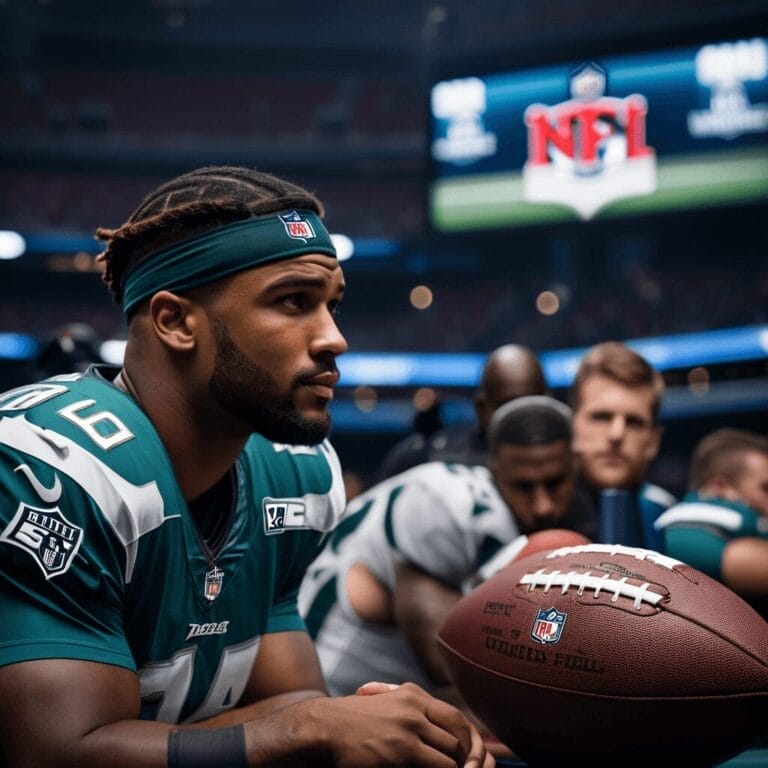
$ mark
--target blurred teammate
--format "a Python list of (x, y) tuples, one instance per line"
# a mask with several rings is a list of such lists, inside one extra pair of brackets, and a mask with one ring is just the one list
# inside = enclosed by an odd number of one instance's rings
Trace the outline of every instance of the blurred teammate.
[(664, 533), (667, 553), (721, 581), (755, 605), (768, 619), (768, 438), (751, 432), (733, 429), (720, 429), (704, 437), (697, 445), (692, 455), (689, 482), (690, 491), (681, 502), (673, 506), (658, 518), (655, 526)]
[(606, 342), (597, 345), (587, 352), (580, 363), (571, 391), (571, 404), (573, 408), (574, 451), (577, 457), (581, 480), (592, 495), (597, 509), (609, 498), (607, 492), (628, 491), (635, 512), (639, 517), (639, 542), (617, 542), (634, 543), (655, 550), (663, 548), (663, 539), (653, 525), (656, 518), (676, 500), (666, 490), (645, 481), (648, 466), (657, 455), (661, 441), (662, 431), (657, 421), (664, 385), (661, 375), (639, 354), (619, 342)]
[(243, 168), (205, 168), (182, 176), (152, 192), (121, 228), (98, 232), (107, 242), (105, 280), (128, 316), (128, 339), (123, 370), (101, 367), (12, 391), (0, 398), (0, 762), (5, 766), (175, 768), (293, 765), (390, 766), (484, 765), (485, 751), (478, 733), (459, 712), (412, 686), (367, 688), (374, 695), (328, 700), (315, 652), (296, 607), (296, 595), (303, 574), (327, 531), (338, 521), (344, 502), (340, 466), (326, 438), (331, 424), (327, 408), (338, 378), (335, 360), (347, 347), (333, 317), (345, 286), (333, 246), (320, 218), (322, 208), (315, 196), (282, 180)]
[(92, 364), (102, 362), (100, 351), (100, 341), (95, 329), (86, 323), (74, 322), (56, 329), (48, 340), (44, 342), (33, 364), (33, 378), (45, 378), (49, 376), (72, 372), (83, 372)]
[(436, 630), (452, 606), (461, 598), (463, 585), (475, 585), (478, 570), (521, 534), (553, 527), (578, 527), (585, 522), (572, 504), (575, 473), (571, 451), (570, 411), (565, 405), (547, 396), (529, 396), (506, 403), (494, 415), (490, 429), (490, 458), (488, 467), (432, 462), (412, 468), (373, 487), (349, 504), (346, 517), (310, 569), (300, 591), (300, 608), (315, 639), (329, 689), (335, 694), (351, 693), (368, 678), (394, 683), (412, 679), (431, 691), (448, 683), (436, 645)]
[(418, 431), (408, 436), (394, 446), (383, 459), (377, 477), (379, 481), (417, 465), (431, 461), (454, 462), (468, 464), (484, 464), (487, 460), (488, 449), (486, 433), (491, 416), (500, 405), (521, 396), (532, 395), (544, 395), (547, 389), (542, 368), (538, 360), (530, 350), (520, 345), (508, 344), (498, 348), (489, 355), (484, 366), (480, 383), (474, 397), (475, 419), (473, 423), (461, 423), (442, 428), (428, 434)]

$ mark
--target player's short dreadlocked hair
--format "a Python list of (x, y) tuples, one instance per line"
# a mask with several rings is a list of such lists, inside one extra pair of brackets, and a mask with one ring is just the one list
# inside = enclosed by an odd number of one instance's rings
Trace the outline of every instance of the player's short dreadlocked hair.
[(105, 267), (104, 280), (117, 303), (122, 301), (124, 277), (128, 270), (146, 256), (176, 242), (239, 220), (295, 208), (309, 209), (322, 216), (324, 212), (321, 202), (311, 193), (293, 184), (268, 174), (241, 167), (220, 166), (201, 168), (180, 176), (164, 184), (146, 197), (123, 225), (116, 229), (98, 228), (96, 236), (107, 243), (106, 250), (98, 257)]

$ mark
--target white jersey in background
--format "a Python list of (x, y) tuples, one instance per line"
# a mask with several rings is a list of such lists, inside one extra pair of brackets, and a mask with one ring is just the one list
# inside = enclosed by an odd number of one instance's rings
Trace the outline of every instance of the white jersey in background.
[(359, 685), (372, 680), (397, 683), (412, 680), (428, 690), (435, 688), (397, 626), (363, 622), (351, 607), (344, 586), (351, 565), (361, 562), (390, 593), (394, 586), (394, 562), (399, 558), (411, 563), (442, 582), (459, 590), (463, 581), (520, 533), (512, 512), (500, 496), (486, 467), (431, 462), (411, 469), (383, 481), (349, 503), (344, 519), (308, 570), (299, 594), (299, 608), (315, 641), (331, 695), (351, 695)]

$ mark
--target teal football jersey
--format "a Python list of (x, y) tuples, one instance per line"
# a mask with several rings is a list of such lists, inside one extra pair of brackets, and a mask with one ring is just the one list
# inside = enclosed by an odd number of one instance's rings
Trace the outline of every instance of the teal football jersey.
[(656, 551), (664, 552), (664, 537), (655, 526), (656, 519), (667, 509), (676, 503), (676, 498), (667, 491), (659, 486), (649, 483), (644, 483), (637, 494), (638, 512), (639, 511), (642, 536), (642, 547)]
[(742, 503), (689, 492), (681, 502), (671, 507), (656, 520), (656, 528), (665, 538), (667, 553), (718, 580), (723, 580), (721, 565), (724, 552), (730, 542), (740, 537), (756, 537), (768, 540), (768, 519), (760, 515), (757, 511)]
[(192, 722), (216, 715), (235, 705), (243, 692), (263, 634), (305, 628), (297, 609), (297, 593), (303, 574), (343, 512), (345, 499), (338, 458), (327, 441), (315, 447), (277, 445), (253, 434), (235, 465), (236, 489), (232, 520), (226, 540), (214, 558), (199, 534), (175, 479), (173, 468), (155, 429), (135, 401), (92, 369), (87, 374), (58, 377), (0, 394), (0, 666), (33, 659), (70, 658), (118, 665), (138, 672), (142, 699), (141, 718), (172, 722)]

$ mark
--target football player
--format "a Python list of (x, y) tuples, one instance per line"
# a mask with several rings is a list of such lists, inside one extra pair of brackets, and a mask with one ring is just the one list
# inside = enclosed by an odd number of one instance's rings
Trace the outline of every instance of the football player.
[(671, 507), (657, 519), (656, 526), (665, 536), (667, 552), (724, 583), (754, 605), (763, 615), (768, 617), (768, 437), (744, 430), (724, 428), (708, 434), (697, 445), (692, 455), (689, 482), (690, 491), (681, 502)]
[(434, 461), (469, 464), (485, 464), (488, 457), (487, 432), (490, 420), (496, 409), (505, 403), (519, 397), (546, 394), (547, 390), (543, 369), (533, 352), (526, 347), (516, 344), (506, 344), (492, 351), (485, 362), (478, 387), (474, 395), (475, 418), (473, 422), (462, 422), (441, 428), (427, 435), (417, 430), (394, 445), (384, 457), (377, 473), (378, 482), (419, 464)]
[(299, 605), (315, 640), (330, 690), (337, 694), (348, 694), (370, 678), (387, 682), (414, 680), (430, 691), (450, 696), (442, 688), (450, 685), (436, 642), (438, 627), (463, 594), (494, 572), (515, 555), (518, 538), (524, 534), (555, 527), (579, 529), (594, 536), (593, 520), (573, 501), (575, 471), (571, 451), (570, 408), (549, 396), (525, 396), (506, 403), (492, 417), (489, 432), (490, 454), (488, 466), (432, 462), (415, 467), (376, 485), (350, 503), (346, 516), (308, 572), (300, 591)]
[(338, 522), (344, 503), (341, 470), (327, 438), (330, 424), (328, 409), (338, 377), (335, 359), (347, 348), (334, 316), (345, 287), (318, 199), (297, 186), (249, 169), (219, 167), (187, 173), (152, 192), (121, 227), (97, 231), (105, 242), (105, 280), (128, 318), (128, 340), (122, 369), (97, 367), (17, 389), (0, 397), (0, 761), (9, 768), (44, 766), (51, 768), (242, 768), (267, 765), (416, 766), (492, 765), (477, 732), (460, 713), (413, 685), (367, 687), (368, 696), (328, 699), (315, 650), (297, 610), (298, 584), (327, 532)]
[(663, 538), (654, 527), (655, 519), (676, 500), (664, 489), (646, 481), (648, 466), (656, 456), (661, 444), (662, 430), (658, 422), (658, 414), (665, 385), (660, 373), (635, 351), (618, 342), (605, 342), (592, 347), (581, 360), (570, 394), (573, 411), (573, 446), (578, 461), (580, 480), (584, 491), (593, 498), (597, 509), (606, 513), (605, 505), (616, 499), (625, 498), (626, 513), (634, 518), (625, 528), (631, 535), (631, 540), (609, 542), (628, 544), (660, 551), (663, 547)]

